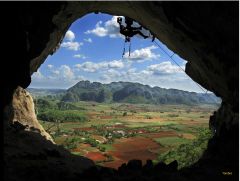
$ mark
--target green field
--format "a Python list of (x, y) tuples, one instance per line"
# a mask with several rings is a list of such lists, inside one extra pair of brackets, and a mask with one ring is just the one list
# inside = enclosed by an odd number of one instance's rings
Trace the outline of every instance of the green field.
[(176, 159), (179, 163), (179, 168), (192, 164), (200, 157), (207, 145), (207, 141), (211, 136), (208, 126), (209, 116), (218, 108), (213, 105), (198, 105), (194, 106), (180, 105), (154, 105), (144, 104), (106, 103), (86, 102), (68, 103), (47, 99), (36, 102), (36, 110), (38, 118), (43, 126), (53, 137), (56, 143), (63, 146), (74, 154), (86, 156), (101, 165), (117, 168), (123, 163), (131, 159), (141, 159), (144, 163), (147, 159), (151, 159), (155, 161), (164, 161), (168, 163)]

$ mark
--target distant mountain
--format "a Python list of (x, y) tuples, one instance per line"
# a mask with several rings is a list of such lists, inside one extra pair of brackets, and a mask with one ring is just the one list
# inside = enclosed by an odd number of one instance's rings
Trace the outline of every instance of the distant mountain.
[(51, 96), (56, 96), (61, 95), (66, 93), (66, 90), (64, 89), (51, 89), (35, 88), (27, 88), (27, 91), (31, 93), (34, 97), (38, 97)]
[(97, 82), (84, 81), (80, 81), (72, 87), (68, 89), (62, 99), (62, 101), (69, 102), (85, 101), (106, 102), (116, 102), (135, 103), (158, 104), (186, 104), (190, 105), (195, 104), (221, 104), (221, 99), (217, 97), (213, 94), (208, 94), (191, 92), (174, 89), (168, 89), (157, 87), (151, 87), (147, 85), (143, 85), (139, 83), (125, 82), (113, 82), (108, 84), (104, 84)]

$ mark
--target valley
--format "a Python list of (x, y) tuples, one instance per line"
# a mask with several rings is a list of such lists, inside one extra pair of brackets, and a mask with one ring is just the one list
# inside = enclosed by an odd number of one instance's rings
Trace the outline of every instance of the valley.
[[(186, 105), (163, 105), (141, 104), (119, 103), (103, 103), (79, 101), (77, 102), (64, 102), (51, 98), (40, 98), (36, 104), (37, 114), (38, 118), (43, 126), (53, 137), (56, 144), (63, 146), (74, 154), (78, 155), (82, 155), (93, 160), (98, 164), (108, 167), (117, 168), (130, 160), (135, 159), (142, 160), (144, 165), (149, 158), (154, 162), (163, 161), (167, 163), (177, 159), (179, 163), (179, 168), (191, 164), (199, 158), (207, 145), (207, 141), (211, 136), (208, 126), (209, 117), (217, 107), (216, 105), (210, 105), (204, 104), (192, 106)], [(182, 151), (183, 148), (189, 150), (189, 154), (186, 154), (186, 150)]]
[(34, 98), (35, 110), (38, 119), (45, 129), (53, 138), (56, 144), (63, 146), (73, 154), (87, 157), (100, 165), (113, 168), (117, 168), (130, 160), (135, 159), (141, 160), (144, 165), (149, 159), (155, 163), (161, 161), (169, 163), (177, 159), (179, 168), (191, 165), (199, 159), (206, 148), (208, 141), (212, 135), (212, 131), (209, 128), (209, 118), (219, 107), (221, 100), (213, 94), (204, 94), (173, 89), (167, 89), (129, 82), (114, 82), (107, 84), (103, 84), (98, 82), (80, 81), (66, 90), (56, 89), (52, 90), (38, 89), (29, 89)]

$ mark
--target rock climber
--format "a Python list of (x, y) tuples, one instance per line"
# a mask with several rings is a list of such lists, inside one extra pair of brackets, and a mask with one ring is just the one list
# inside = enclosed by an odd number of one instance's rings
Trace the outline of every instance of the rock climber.
[(144, 39), (148, 38), (149, 37), (145, 35), (140, 31), (142, 28), (142, 26), (138, 27), (132, 27), (133, 21), (131, 18), (125, 17), (125, 19), (126, 27), (122, 25), (122, 19), (123, 18), (119, 17), (118, 16), (117, 21), (120, 27), (120, 33), (124, 35), (125, 37), (125, 42), (130, 42), (130, 38), (137, 34), (141, 35)]

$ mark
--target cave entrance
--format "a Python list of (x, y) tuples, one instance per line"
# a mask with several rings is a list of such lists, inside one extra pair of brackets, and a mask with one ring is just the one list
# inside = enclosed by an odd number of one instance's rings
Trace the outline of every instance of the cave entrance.
[[(88, 157), (103, 166), (117, 168), (132, 159), (142, 160), (144, 165), (148, 159), (156, 162), (163, 161), (167, 163), (177, 160), (180, 168), (191, 165), (198, 160), (203, 152), (207, 147), (207, 142), (213, 133), (208, 129), (209, 116), (219, 107), (220, 101), (214, 94), (205, 92), (206, 90), (189, 78), (184, 71), (186, 61), (170, 50), (160, 40), (144, 39), (138, 36), (132, 38), (130, 57), (127, 53), (122, 57), (124, 38), (119, 33), (119, 27), (117, 23), (117, 17), (106, 14), (88, 14), (72, 24), (66, 33), (59, 49), (53, 55), (48, 57), (44, 63), (32, 77), (32, 82), (28, 89), (34, 97), (37, 116), (41, 124), (52, 136), (58, 145), (62, 145), (74, 154)], [(143, 34), (150, 35), (149, 31), (143, 28)], [(134, 26), (140, 26), (136, 21)]]

